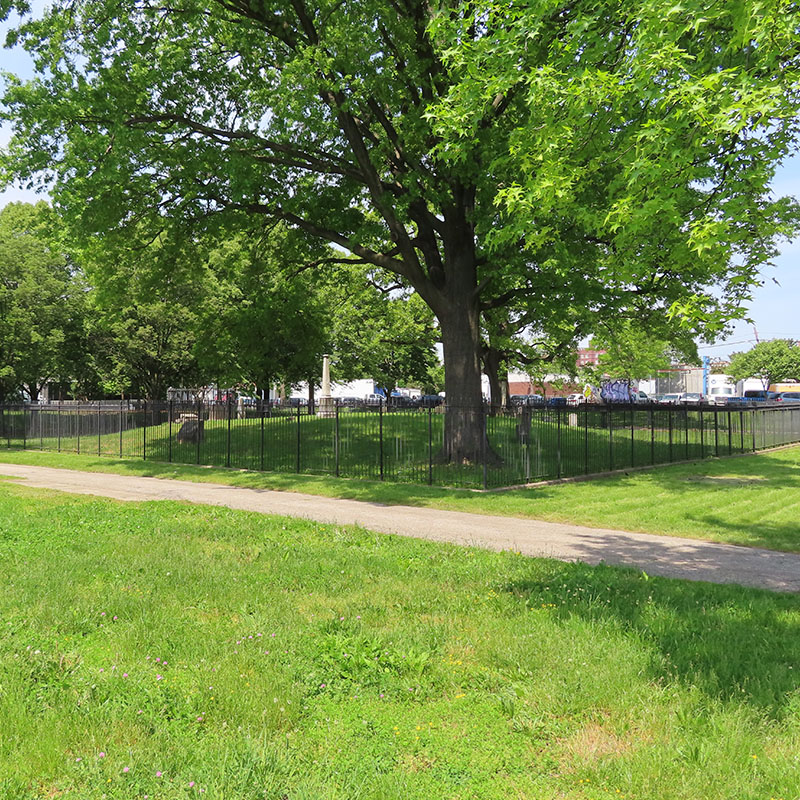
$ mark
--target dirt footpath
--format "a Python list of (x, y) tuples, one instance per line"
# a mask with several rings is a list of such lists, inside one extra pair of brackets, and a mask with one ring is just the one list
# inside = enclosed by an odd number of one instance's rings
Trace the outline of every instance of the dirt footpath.
[(784, 592), (800, 592), (800, 555), (692, 540), (557, 523), (403, 506), (394, 506), (292, 493), (181, 481), (0, 463), (0, 475), (16, 478), (13, 482), (23, 485), (113, 498), (126, 501), (169, 500), (223, 506), (256, 512), (289, 516), (342, 525), (356, 525), (375, 531), (498, 550), (515, 550), (529, 555), (596, 564), (602, 562), (642, 569), (649, 574), (719, 583), (732, 583)]

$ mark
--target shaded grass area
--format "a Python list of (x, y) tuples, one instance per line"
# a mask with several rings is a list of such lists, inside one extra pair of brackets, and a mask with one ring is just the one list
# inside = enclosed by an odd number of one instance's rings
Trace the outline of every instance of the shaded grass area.
[(65, 795), (83, 798), (285, 798), (567, 798), (574, 800), (625, 798), (760, 800), (800, 794), (796, 755), (800, 741), (800, 598), (734, 588), (643, 577), (635, 571), (532, 559), (222, 509), (158, 502), (133, 505), (0, 485), (0, 568), (6, 581), (0, 599), (0, 797), (15, 800)]
[(532, 518), (633, 531), (689, 537), (800, 553), (800, 447), (728, 459), (715, 459), (605, 477), (581, 482), (491, 493), (365, 481), (354, 481), (317, 476), (251, 472), (28, 451), (0, 450), (0, 474), (3, 462), (59, 467), (84, 470), (218, 483), (243, 487), (293, 491), (379, 503), (411, 505), (486, 514)]

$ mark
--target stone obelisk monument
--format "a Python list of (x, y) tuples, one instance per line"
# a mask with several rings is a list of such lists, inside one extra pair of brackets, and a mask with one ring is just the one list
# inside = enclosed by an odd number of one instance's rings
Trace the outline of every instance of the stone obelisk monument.
[(330, 355), (324, 353), (323, 360), (322, 381), (321, 394), (319, 401), (317, 415), (324, 417), (331, 417), (335, 415), (335, 407), (334, 400), (331, 395), (330, 370)]

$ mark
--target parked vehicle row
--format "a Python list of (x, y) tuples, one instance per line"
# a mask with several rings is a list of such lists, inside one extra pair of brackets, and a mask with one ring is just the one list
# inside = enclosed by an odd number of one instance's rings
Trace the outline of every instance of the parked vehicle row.
[[(650, 404), (683, 406), (752, 407), (763, 405), (788, 404), (800, 404), (800, 387), (794, 391), (777, 392), (764, 390), (746, 390), (743, 396), (716, 393), (708, 397), (698, 392), (677, 392), (650, 395), (640, 390), (631, 392), (631, 404), (642, 405)], [(384, 408), (401, 409), (436, 408), (445, 405), (445, 398), (437, 394), (429, 394), (413, 397), (405, 395), (393, 394), (388, 398), (379, 394), (372, 394), (365, 397), (350, 396), (335, 398), (336, 403), (341, 409), (376, 408), (381, 404)], [(534, 407), (574, 407), (597, 402), (594, 398), (587, 398), (583, 393), (572, 393), (565, 397), (559, 396), (545, 397), (539, 394), (511, 395), (509, 399), (511, 408)], [(268, 402), (272, 408), (295, 408), (308, 406), (308, 398), (289, 397), (282, 400), (275, 398)], [(241, 397), (244, 406), (257, 406), (261, 401), (255, 397)], [(610, 404), (606, 400), (598, 405)]]

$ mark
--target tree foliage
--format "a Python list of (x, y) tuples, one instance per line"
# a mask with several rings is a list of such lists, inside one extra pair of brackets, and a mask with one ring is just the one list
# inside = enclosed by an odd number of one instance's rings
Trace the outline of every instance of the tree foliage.
[(204, 364), (205, 370), (224, 382), (252, 384), (265, 390), (278, 381), (290, 385), (304, 381), (313, 385), (321, 375), (322, 356), (330, 347), (330, 324), (325, 294), (320, 285), (310, 280), (308, 274), (300, 269), (306, 263), (329, 255), (328, 247), (319, 242), (309, 242), (308, 237), (281, 224), (264, 231), (231, 229), (222, 244), (213, 245), (209, 255), (209, 268), (217, 287), (213, 298), (202, 311)]
[(762, 382), (765, 390), (774, 383), (790, 380), (800, 382), (800, 347), (795, 340), (777, 339), (758, 343), (748, 351), (732, 353), (728, 373), (736, 381), (748, 378), (759, 378)]
[[(498, 306), (583, 308), (599, 313), (646, 307), (697, 333), (720, 331), (748, 299), (760, 267), (773, 256), (775, 236), (794, 230), (795, 208), (770, 194), (768, 182), (797, 135), (799, 10), (791, 3), (754, 0), (715, 4), (666, 0), (430, 4), (414, 0), (238, 1), (119, 4), (119, 0), (56, 0), (39, 20), (26, 22), (13, 37), (33, 52), (40, 76), (28, 85), (11, 80), (4, 99), (16, 131), (5, 170), (26, 182), (54, 179), (57, 199), (83, 228), (104, 232), (134, 222), (156, 234), (167, 216), (208, 222), (220, 211), (238, 210), (279, 220), (344, 249), (363, 263), (389, 271), (418, 293), (438, 317), (443, 341), (447, 398), (453, 405), (475, 406), (480, 400), (480, 314)], [(481, 447), (481, 430), (447, 420), (444, 445), (454, 459), (474, 457)], [(27, 9), (23, 0), (4, 0), (4, 8)]]
[(638, 320), (620, 319), (603, 325), (600, 333), (591, 340), (590, 347), (606, 351), (599, 356), (597, 366), (585, 370), (589, 380), (597, 384), (605, 377), (624, 380), (631, 383), (654, 376), (658, 371), (667, 369), (674, 363), (699, 363), (696, 343), (687, 335), (680, 336), (669, 328), (655, 329), (646, 319)]
[(35, 204), (11, 203), (0, 211), (0, 400), (17, 397), (23, 390), (30, 399), (36, 400), (42, 388), (48, 381), (61, 379), (72, 371), (75, 359), (74, 342), (81, 337), (85, 316), (85, 284), (82, 274), (68, 257), (60, 239), (54, 212), (45, 202)]
[(428, 386), (435, 383), (435, 372), (438, 362), (435, 347), (438, 336), (431, 311), (416, 293), (402, 291), (373, 270), (351, 269), (347, 271), (341, 269), (335, 279), (337, 286), (330, 292), (331, 336), (334, 376), (340, 380), (371, 378), (389, 394), (400, 385)]

